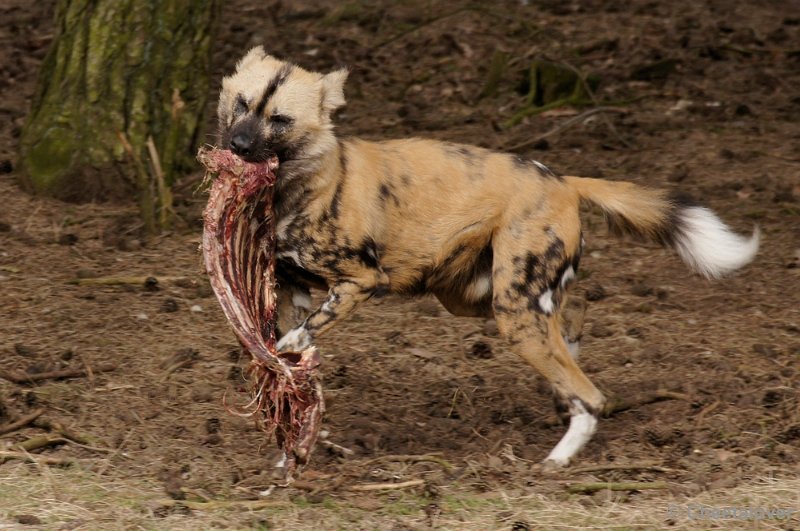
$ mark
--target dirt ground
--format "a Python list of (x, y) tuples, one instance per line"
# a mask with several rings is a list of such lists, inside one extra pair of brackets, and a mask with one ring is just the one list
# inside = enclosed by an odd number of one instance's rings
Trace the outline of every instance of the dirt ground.
[[(371, 302), (319, 343), (323, 354), (329, 440), (349, 451), (320, 446), (296, 487), (271, 489), (276, 451), (247, 420), (230, 414), (222, 401), (239, 403), (242, 365), (238, 346), (209, 288), (198, 251), (203, 194), (192, 194), (200, 171), (178, 187), (177, 208), (186, 223), (152, 242), (142, 242), (134, 205), (72, 205), (26, 195), (16, 185), (17, 138), (35, 85), (37, 69), (53, 35), (52, 2), (0, 1), (0, 370), (31, 374), (64, 368), (88, 367), (88, 376), (25, 384), (0, 379), (0, 427), (43, 409), (34, 423), (0, 436), (0, 450), (44, 434), (49, 446), (30, 451), (34, 464), (0, 456), (0, 529), (368, 529), (733, 528), (800, 529), (800, 294), (800, 7), (794, 2), (601, 0), (514, 2), (270, 2), (231, 0), (223, 7), (212, 91), (248, 47), (263, 43), (274, 54), (318, 70), (349, 66), (348, 105), (338, 118), (340, 134), (379, 138), (417, 135), (507, 149), (550, 131), (590, 107), (557, 109), (506, 128), (503, 123), (525, 104), (517, 86), (531, 60), (545, 57), (600, 77), (596, 99), (625, 113), (598, 113), (520, 151), (562, 172), (682, 189), (718, 211), (738, 231), (762, 230), (762, 249), (755, 263), (724, 281), (711, 282), (690, 274), (674, 255), (655, 246), (611, 239), (597, 213), (585, 213), (588, 245), (576, 294), (589, 300), (581, 366), (606, 395), (631, 405), (601, 421), (598, 433), (570, 469), (546, 475), (535, 467), (565, 431), (554, 415), (550, 393), (543, 380), (511, 354), (488, 321), (453, 318), (432, 299), (384, 299)], [(689, 504), (796, 509), (793, 520), (736, 521), (692, 518)], [(649, 482), (654, 488), (574, 495), (568, 487), (594, 481)], [(512, 58), (495, 95), (479, 98), (496, 49)], [(157, 277), (158, 286), (92, 284), (91, 279), (108, 276)], [(359, 492), (359, 486), (389, 483), (397, 488)], [(73, 466), (47, 465), (46, 458), (72, 460)]]

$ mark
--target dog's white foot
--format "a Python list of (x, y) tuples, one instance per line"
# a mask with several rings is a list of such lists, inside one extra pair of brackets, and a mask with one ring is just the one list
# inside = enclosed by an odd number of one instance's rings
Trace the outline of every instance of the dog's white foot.
[(279, 352), (292, 351), (302, 351), (311, 345), (311, 337), (305, 327), (302, 325), (291, 330), (281, 337), (276, 346), (276, 347)]
[(572, 403), (570, 423), (567, 432), (553, 449), (543, 463), (543, 467), (548, 468), (567, 466), (571, 460), (590, 439), (596, 430), (597, 422), (597, 418), (586, 410), (582, 402), (578, 399), (573, 399)]

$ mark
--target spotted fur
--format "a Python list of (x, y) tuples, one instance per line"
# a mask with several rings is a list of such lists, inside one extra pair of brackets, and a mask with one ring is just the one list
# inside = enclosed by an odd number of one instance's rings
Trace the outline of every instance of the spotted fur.
[[(711, 278), (741, 267), (752, 259), (758, 247), (758, 236), (747, 239), (730, 232), (711, 211), (634, 184), (559, 175), (538, 162), (471, 146), (415, 138), (376, 142), (335, 136), (331, 114), (344, 103), (345, 69), (321, 75), (269, 56), (258, 46), (238, 63), (235, 74), (224, 79), (218, 110), (221, 148), (230, 148), (254, 163), (276, 153), (280, 161), (276, 190), (277, 244), (280, 314), (279, 327), (285, 332), (278, 348), (301, 349), (367, 299), (387, 293), (408, 294), (433, 293), (454, 315), (495, 316), (499, 329), (519, 355), (537, 369), (553, 386), (559, 406), (570, 416), (570, 430), (549, 458), (554, 464), (565, 465), (592, 434), (605, 399), (576, 364), (562, 333), (562, 308), (566, 290), (576, 275), (583, 245), (579, 208), (581, 200), (596, 204), (607, 213), (612, 228), (673, 247), (688, 264)], [(329, 292), (322, 306), (310, 312), (296, 303), (308, 301), (308, 288), (326, 288)]]

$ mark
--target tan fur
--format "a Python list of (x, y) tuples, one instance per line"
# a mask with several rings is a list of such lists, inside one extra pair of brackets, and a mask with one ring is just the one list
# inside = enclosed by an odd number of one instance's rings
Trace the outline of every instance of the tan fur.
[[(457, 315), (495, 316), (500, 330), (517, 353), (551, 382), (562, 405), (574, 416), (600, 412), (605, 399), (574, 362), (562, 336), (559, 312), (566, 288), (575, 273), (583, 244), (579, 208), (582, 199), (599, 205), (627, 231), (666, 243), (675, 206), (664, 193), (627, 183), (575, 177), (559, 177), (537, 163), (480, 148), (422, 139), (375, 141), (335, 138), (330, 114), (344, 103), (343, 86), (347, 71), (340, 70), (323, 76), (275, 59), (258, 47), (241, 60), (234, 75), (224, 80), (219, 106), (220, 138), (224, 148), (229, 143), (254, 160), (274, 151), (283, 157), (278, 177), (277, 196), (279, 274), (284, 291), (328, 286), (327, 302), (281, 339), (283, 348), (301, 348), (354, 310), (360, 302), (386, 291), (403, 294), (434, 293), (449, 310)], [(293, 297), (280, 296), (283, 331)]]

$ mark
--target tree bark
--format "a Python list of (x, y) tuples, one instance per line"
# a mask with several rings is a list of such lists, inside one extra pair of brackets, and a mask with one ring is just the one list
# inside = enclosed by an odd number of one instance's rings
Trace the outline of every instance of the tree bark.
[(200, 134), (203, 113), (209, 92), (210, 54), (214, 23), (217, 18), (219, 0), (59, 0), (56, 12), (56, 35), (42, 66), (37, 91), (21, 137), (22, 184), (30, 191), (73, 201), (87, 201), (130, 198), (137, 193), (153, 194), (152, 190), (141, 190), (142, 173), (152, 161), (146, 146), (148, 136), (153, 138), (166, 185), (170, 185), (176, 176), (191, 167)]

